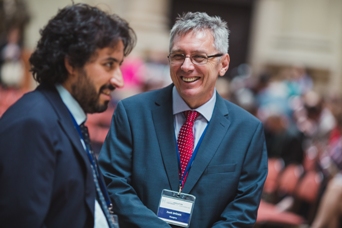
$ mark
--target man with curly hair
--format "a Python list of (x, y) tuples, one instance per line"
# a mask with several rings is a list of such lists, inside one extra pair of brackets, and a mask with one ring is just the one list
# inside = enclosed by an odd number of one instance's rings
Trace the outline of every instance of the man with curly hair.
[(110, 209), (111, 204), (94, 156), (89, 145), (87, 134), (83, 131), (87, 113), (95, 113), (105, 111), (111, 97), (111, 92), (117, 87), (122, 87), (124, 83), (120, 68), (125, 56), (130, 53), (136, 42), (135, 33), (126, 21), (115, 15), (111, 15), (97, 8), (84, 4), (74, 4), (61, 9), (40, 32), (41, 37), (34, 52), (30, 58), (31, 68), (34, 78), (40, 85), (33, 91), (25, 95), (4, 113), (0, 121), (0, 227), (7, 227), (115, 227)]

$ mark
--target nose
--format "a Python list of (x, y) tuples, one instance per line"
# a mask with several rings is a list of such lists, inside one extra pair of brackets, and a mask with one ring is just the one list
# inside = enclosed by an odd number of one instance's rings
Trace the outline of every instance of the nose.
[(194, 64), (192, 62), (190, 57), (188, 56), (186, 56), (182, 65), (181, 64), (181, 69), (186, 72), (186, 71), (193, 70), (194, 66)]
[(110, 78), (110, 82), (112, 85), (113, 86), (117, 88), (122, 88), (124, 85), (124, 81), (122, 73), (120, 68), (118, 67), (113, 73), (113, 75), (111, 79)]

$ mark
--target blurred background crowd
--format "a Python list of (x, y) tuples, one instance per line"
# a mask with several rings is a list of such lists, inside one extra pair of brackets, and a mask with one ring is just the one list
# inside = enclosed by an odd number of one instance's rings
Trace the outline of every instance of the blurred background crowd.
[[(115, 91), (109, 109), (103, 113), (88, 116), (89, 129), (95, 151), (99, 150), (107, 133), (116, 103), (126, 97), (170, 84), (168, 61), (168, 32), (177, 15), (187, 11), (204, 11), (211, 15), (218, 15), (227, 21), (231, 32), (229, 53), (231, 57), (230, 68), (226, 75), (217, 81), (217, 90), (222, 96), (249, 111), (264, 123), (269, 160), (269, 172), (265, 185), (257, 223), (257, 227), (342, 227), (342, 205), (338, 204), (342, 198), (342, 65), (342, 0), (336, 0), (93, 0), (75, 1), (73, 2), (85, 2), (120, 15), (128, 21), (137, 33), (138, 41), (137, 47), (121, 66), (126, 87)], [(28, 58), (39, 37), (39, 31), (59, 8), (71, 4), (71, 0), (0, 0), (0, 115), (23, 94), (35, 88), (35, 84), (30, 74)]]

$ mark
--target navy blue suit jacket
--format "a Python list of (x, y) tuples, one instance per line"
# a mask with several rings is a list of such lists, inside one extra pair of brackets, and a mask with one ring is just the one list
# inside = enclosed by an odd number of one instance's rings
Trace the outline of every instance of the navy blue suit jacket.
[[(178, 164), (172, 106), (172, 85), (165, 88), (137, 95), (120, 101), (113, 116), (112, 125), (100, 153), (99, 162), (107, 184), (110, 196), (114, 204), (114, 210), (119, 216), (120, 228), (127, 228), (142, 227), (151, 228), (171, 227), (156, 216), (162, 190), (167, 189), (178, 191), (179, 187)], [(191, 168), (182, 192), (197, 196), (194, 208), (190, 227), (195, 228), (222, 227), (252, 227), (255, 223), (257, 211), (264, 183), (267, 173), (267, 155), (264, 138), (263, 129), (261, 122), (241, 108), (225, 100), (217, 94), (217, 98), (215, 108), (207, 130)]]
[(95, 187), (89, 162), (69, 113), (55, 88), (46, 88), (39, 86), (36, 90), (25, 95), (4, 113), (0, 120), (0, 221), (1, 227), (54, 227), (58, 228), (65, 227), (73, 228), (78, 227), (94, 227), (94, 217)]

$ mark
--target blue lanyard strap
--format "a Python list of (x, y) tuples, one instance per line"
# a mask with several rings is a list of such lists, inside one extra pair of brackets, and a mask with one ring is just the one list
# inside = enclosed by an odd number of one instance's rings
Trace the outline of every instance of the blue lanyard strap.
[[(111, 203), (107, 190), (102, 178), (100, 176), (100, 170), (99, 170), (96, 162), (88, 145), (86, 145), (86, 143), (84, 143), (85, 145), (85, 149), (89, 160), (91, 164), (94, 169), (98, 182), (100, 186), (101, 191), (105, 198), (107, 206), (110, 208), (112, 206)], [(80, 127), (73, 116), (69, 111), (71, 117), (74, 125), (80, 137), (83, 141), (83, 142), (86, 142), (81, 131)]]
[[(208, 123), (198, 142), (195, 148), (185, 170), (179, 181), (180, 183), (180, 188), (184, 187), (183, 186), (183, 181), (185, 177), (186, 177), (190, 170), (193, 162), (196, 156), (201, 143), (206, 132), (209, 124), (209, 121)], [(176, 141), (177, 154), (179, 167), (179, 173), (181, 172), (180, 155), (180, 154), (177, 143)]]

